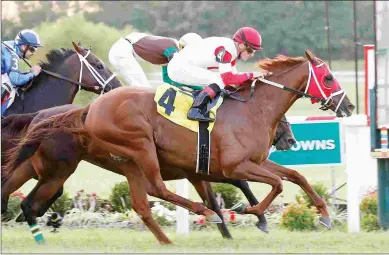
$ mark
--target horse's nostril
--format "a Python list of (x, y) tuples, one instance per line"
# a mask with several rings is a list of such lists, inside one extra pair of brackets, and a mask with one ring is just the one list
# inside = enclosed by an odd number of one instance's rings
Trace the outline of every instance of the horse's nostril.
[(288, 139), (288, 143), (291, 145), (294, 145), (296, 142), (296, 140), (294, 139)]
[(353, 111), (355, 108), (355, 106), (351, 104), (349, 105), (348, 105), (347, 109), (351, 111)]

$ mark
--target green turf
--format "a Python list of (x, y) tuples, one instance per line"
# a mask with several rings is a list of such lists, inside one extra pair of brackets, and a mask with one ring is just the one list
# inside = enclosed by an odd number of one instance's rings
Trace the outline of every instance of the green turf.
[(173, 245), (159, 245), (150, 231), (140, 231), (121, 229), (62, 229), (58, 235), (43, 231), (47, 241), (46, 245), (38, 245), (34, 243), (32, 236), (27, 227), (21, 228), (3, 228), (2, 235), (2, 253), (9, 253), (127, 253), (387, 253), (389, 250), (388, 233), (382, 232), (349, 234), (345, 232), (335, 231), (301, 232), (289, 232), (282, 230), (274, 230), (268, 235), (262, 233), (254, 227), (241, 229), (237, 228), (230, 228), (233, 240), (223, 240), (217, 230), (191, 231), (189, 236), (177, 235), (173, 229), (164, 231), (173, 242)]

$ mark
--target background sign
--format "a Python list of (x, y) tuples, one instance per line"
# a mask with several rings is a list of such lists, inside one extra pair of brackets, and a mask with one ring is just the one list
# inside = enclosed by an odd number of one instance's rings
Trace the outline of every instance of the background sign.
[(340, 129), (340, 125), (338, 121), (323, 122), (323, 121), (318, 122), (308, 121), (309, 122), (291, 124), (291, 127), (297, 142), (290, 150), (285, 152), (281, 151), (273, 151), (270, 156), (269, 159), (281, 165), (293, 166), (310, 165), (337, 165), (343, 163), (342, 156), (342, 151)]

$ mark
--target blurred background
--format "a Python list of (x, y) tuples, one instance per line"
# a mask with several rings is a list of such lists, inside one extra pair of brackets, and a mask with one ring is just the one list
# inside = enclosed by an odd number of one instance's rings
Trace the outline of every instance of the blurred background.
[[(364, 87), (363, 64), (363, 44), (374, 44), (373, 21), (373, 1), (227, 1), (54, 1), (2, 1), (1, 40), (13, 40), (18, 32), (23, 29), (35, 29), (40, 36), (44, 46), (33, 59), (33, 64), (45, 59), (45, 54), (50, 50), (56, 48), (72, 48), (71, 41), (80, 42), (85, 46), (92, 46), (92, 51), (108, 65), (108, 50), (121, 36), (125, 36), (132, 31), (147, 32), (155, 35), (179, 38), (187, 32), (196, 32), (203, 37), (218, 36), (231, 37), (237, 29), (243, 26), (250, 26), (259, 30), (262, 35), (264, 50), (257, 53), (252, 62), (238, 64), (238, 71), (255, 70), (255, 62), (264, 57), (274, 57), (278, 54), (293, 56), (303, 56), (306, 49), (312, 50), (317, 56), (330, 63), (331, 68), (355, 105), (358, 105), (358, 112), (363, 112)], [(125, 178), (110, 173), (83, 161), (76, 172), (64, 186), (73, 195), (81, 188), (97, 192), (103, 197), (107, 197), (113, 185)], [(331, 115), (331, 113), (323, 112), (310, 104), (309, 100), (300, 100), (288, 111), (287, 116)], [(315, 169), (297, 169), (311, 182), (324, 182), (330, 188), (330, 173), (323, 168)], [(148, 77), (156, 86), (161, 83), (160, 67), (141, 63)], [(286, 201), (293, 201), (295, 195), (299, 189), (295, 184), (285, 183), (284, 192), (280, 199)], [(91, 93), (79, 92), (74, 103), (80, 105), (85, 105), (98, 96)], [(267, 185), (251, 184), (255, 194), (261, 197), (270, 190)], [(336, 167), (337, 183), (343, 183), (346, 178), (344, 166)], [(36, 181), (30, 181), (21, 189), (27, 192), (33, 187)], [(190, 198), (199, 201), (197, 194), (191, 186)], [(345, 197), (345, 189), (339, 191), (338, 197)], [(327, 173), (318, 174), (323, 171)]]

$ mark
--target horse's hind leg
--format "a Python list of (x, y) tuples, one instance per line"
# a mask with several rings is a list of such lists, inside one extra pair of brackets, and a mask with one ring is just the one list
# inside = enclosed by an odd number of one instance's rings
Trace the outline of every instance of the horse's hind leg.
[(155, 144), (146, 139), (142, 141), (137, 143), (137, 149), (133, 150), (126, 146), (115, 147), (125, 155), (133, 159), (140, 168), (149, 182), (150, 184), (150, 189), (148, 194), (152, 196), (157, 197), (163, 200), (168, 201), (184, 208), (185, 208), (194, 213), (204, 215), (209, 222), (216, 223), (220, 223), (221, 221), (220, 217), (216, 213), (200, 204), (189, 200), (175, 194), (169, 191), (166, 187), (161, 177), (159, 164), (157, 156)]
[(305, 177), (300, 174), (296, 171), (282, 166), (275, 163), (269, 160), (265, 160), (262, 165), (271, 172), (275, 174), (283, 179), (294, 183), (300, 186), (304, 191), (311, 199), (313, 203), (322, 215), (320, 222), (325, 226), (330, 229), (331, 227), (331, 223), (327, 209), (325, 200), (320, 197), (307, 181)]
[(11, 173), (9, 177), (2, 183), (1, 190), (1, 202), (2, 200), (1, 208), (1, 213), (4, 213), (6, 211), (9, 197), (12, 193), (18, 189), (24, 184), (31, 179), (36, 176), (35, 170), (30, 160), (28, 160), (21, 165)]
[[(146, 182), (143, 175), (138, 166), (134, 165), (131, 167), (132, 171), (126, 171), (126, 175), (130, 190), (132, 207), (134, 210), (140, 217), (145, 224), (154, 235), (161, 244), (169, 244), (172, 242), (168, 238), (163, 232), (156, 221), (152, 218), (151, 211), (148, 201), (147, 194), (145, 186)], [(118, 166), (122, 169), (123, 169), (123, 166)]]
[(223, 237), (228, 239), (232, 239), (232, 237), (228, 230), (227, 226), (226, 225), (221, 211), (219, 206), (213, 193), (212, 188), (209, 182), (192, 180), (192, 179), (187, 178), (192, 184), (204, 202), (206, 202), (208, 207), (209, 208), (216, 212), (223, 222), (217, 224), (219, 230)]
[[(249, 186), (247, 181), (241, 180), (236, 180), (230, 179), (226, 181), (225, 182), (233, 185), (237, 187), (242, 191), (252, 207), (259, 203), (258, 201), (252, 192)], [(258, 221), (256, 224), (257, 228), (266, 233), (269, 233), (268, 228), (267, 222), (266, 218), (264, 214), (260, 215), (257, 215), (258, 219)], [(241, 203), (240, 204), (241, 206), (237, 205), (243, 209), (246, 206)], [(234, 210), (237, 211), (239, 210)]]

